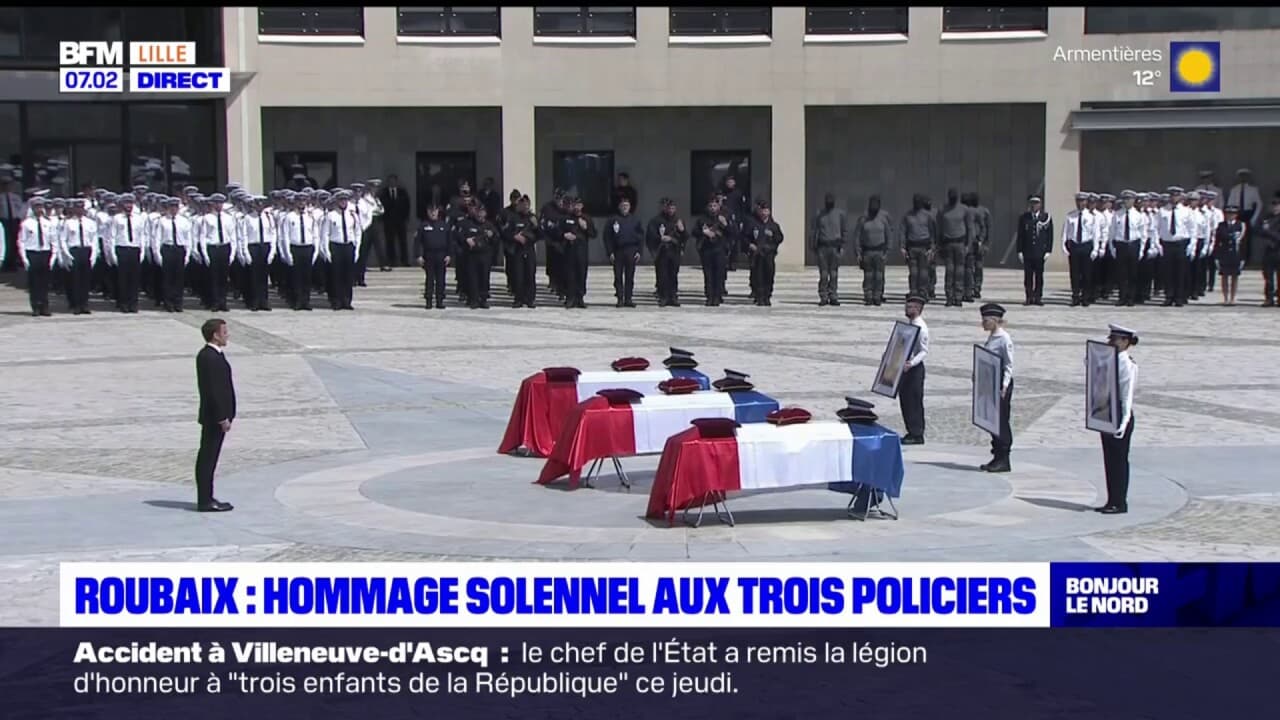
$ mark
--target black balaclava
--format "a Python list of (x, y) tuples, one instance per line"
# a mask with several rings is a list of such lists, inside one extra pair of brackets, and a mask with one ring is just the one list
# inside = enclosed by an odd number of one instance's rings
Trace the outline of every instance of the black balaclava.
[(949, 188), (947, 194), (948, 208), (954, 208), (958, 203), (959, 199), (958, 191), (954, 188)]
[(879, 195), (873, 195), (868, 199), (867, 214), (868, 219), (875, 219), (879, 214), (881, 207), (881, 200)]
[(918, 193), (913, 196), (912, 202), (913, 206), (913, 211), (919, 211), (928, 208), (928, 202), (924, 195)]
[(827, 193), (824, 198), (824, 203), (826, 210), (833, 210), (835, 206), (835, 199), (833, 194)]

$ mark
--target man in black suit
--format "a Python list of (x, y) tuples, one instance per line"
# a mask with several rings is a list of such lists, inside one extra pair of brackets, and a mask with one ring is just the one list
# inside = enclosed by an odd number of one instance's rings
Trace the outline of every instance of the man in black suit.
[(197, 509), (202, 512), (224, 512), (234, 509), (231, 504), (219, 501), (214, 496), (214, 475), (225, 435), (229, 432), (236, 412), (236, 401), (231, 368), (224, 354), (229, 334), (225, 321), (213, 317), (200, 327), (206, 344), (196, 356), (197, 379), (200, 402), (198, 420), (201, 426), (201, 439), (196, 461), (195, 475), (198, 495)]
[(406, 191), (399, 183), (397, 175), (392, 174), (387, 177), (387, 182), (380, 195), (384, 211), (382, 218), (384, 229), (384, 234), (389, 257), (381, 260), (388, 264), (382, 270), (389, 270), (391, 264), (409, 265), (409, 249), (406, 236), (406, 226), (410, 213), (410, 200)]

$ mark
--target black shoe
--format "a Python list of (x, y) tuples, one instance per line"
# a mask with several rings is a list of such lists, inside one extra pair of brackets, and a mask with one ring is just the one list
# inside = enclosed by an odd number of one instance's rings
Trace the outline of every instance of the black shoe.
[[(837, 307), (842, 303), (837, 299), (832, 299), (829, 304)], [(767, 300), (766, 303), (771, 305), (771, 300)]]
[(668, 306), (673, 307), (681, 307), (681, 303), (677, 300), (673, 300), (668, 303)]
[(907, 435), (901, 441), (901, 445), (920, 445), (924, 444), (924, 438), (919, 436)]
[(446, 305), (444, 299), (442, 298), (436, 302), (436, 309), (445, 309)]
[(1174, 306), (1175, 303), (1171, 300), (1167, 300), (1162, 303), (1161, 307), (1169, 307)]
[(615, 303), (615, 308), (620, 308), (624, 307), (624, 303), (621, 299), (617, 299)]
[(971, 295), (966, 295), (962, 297), (963, 302), (973, 302), (975, 298), (975, 295), (969, 294)]
[(537, 306), (535, 302), (530, 302), (525, 305), (528, 309), (535, 309)]
[(220, 312), (228, 312), (228, 306), (225, 304), (223, 304), (218, 306), (217, 311)]
[(487, 301), (483, 300), (481, 300), (478, 305), (480, 309), (489, 309), (489, 305)]
[(986, 472), (997, 473), (1011, 472), (1011, 467), (1008, 459), (1000, 459), (995, 461), (994, 461), (986, 467)]
[(628, 300), (623, 303), (623, 307), (629, 308), (633, 308), (637, 307), (635, 303), (630, 300)]
[(198, 512), (225, 512), (233, 510), (233, 506), (229, 503), (222, 502), (215, 499), (211, 501), (203, 503), (198, 503), (197, 508)]
[(361, 280), (356, 283), (358, 287), (367, 287), (367, 283), (365, 281)]
[(33, 309), (31, 312), (32, 317), (38, 317), (42, 314), (41, 313), (38, 309)]
[(973, 298), (976, 300), (977, 299), (981, 299), (981, 291), (979, 290), (975, 290), (973, 294)]
[(830, 301), (824, 298), (819, 301), (819, 306), (822, 307), (826, 306), (830, 304)]
[(1109, 506), (1098, 510), (1101, 514), (1123, 514), (1127, 513), (1127, 507)]

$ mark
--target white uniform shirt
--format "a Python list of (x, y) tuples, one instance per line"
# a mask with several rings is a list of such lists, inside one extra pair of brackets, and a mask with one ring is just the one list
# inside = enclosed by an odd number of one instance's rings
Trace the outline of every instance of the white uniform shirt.
[(1215, 206), (1207, 206), (1202, 209), (1206, 216), (1207, 228), (1206, 243), (1201, 249), (1200, 257), (1204, 258), (1209, 256), (1213, 253), (1216, 246), (1216, 231), (1218, 227), (1225, 219), (1225, 214), (1221, 209)]
[[(218, 246), (227, 245), (232, 247), (234, 257), (236, 226), (235, 219), (229, 211), (224, 210), (219, 213), (215, 212), (206, 213), (197, 219), (197, 245), (203, 261), (206, 265), (209, 261), (208, 246)], [(221, 220), (221, 229), (218, 227)]]
[(1120, 404), (1120, 413), (1121, 421), (1115, 437), (1122, 437), (1127, 429), (1132, 417), (1132, 413), (1136, 382), (1137, 364), (1131, 359), (1127, 350), (1118, 353), (1118, 388)]
[[(1249, 184), (1238, 184), (1231, 187), (1228, 191), (1223, 206), (1236, 205), (1240, 210), (1240, 218), (1249, 224), (1256, 224), (1261, 218), (1263, 211), (1261, 196), (1256, 186)], [(1219, 198), (1223, 197), (1220, 193)]]
[(1067, 214), (1063, 227), (1062, 243), (1064, 255), (1070, 256), (1069, 246), (1076, 243), (1078, 237), (1081, 244), (1090, 247), (1090, 253), (1096, 252), (1099, 246), (1099, 238), (1096, 225), (1097, 219), (1095, 214), (1088, 210), (1073, 210)]
[(239, 233), (238, 250), (241, 263), (247, 266), (252, 264), (252, 256), (249, 250), (250, 246), (262, 243), (268, 245), (266, 262), (268, 265), (273, 262), (277, 254), (278, 236), (278, 228), (270, 214), (265, 211), (261, 213), (249, 213), (241, 217), (238, 226)]
[[(1147, 219), (1143, 212), (1135, 207), (1127, 210), (1122, 208), (1113, 214), (1110, 236), (1111, 240), (1110, 253), (1112, 257), (1116, 257), (1116, 246), (1128, 242), (1136, 247), (1140, 258), (1145, 245), (1147, 225)], [(1126, 242), (1125, 222), (1126, 216), (1129, 220), (1128, 239)]]
[(1111, 233), (1113, 220), (1115, 213), (1111, 210), (1094, 210), (1095, 213), (1098, 218), (1097, 227), (1097, 233), (1099, 238), (1094, 255), (1095, 259), (1102, 256), (1104, 254), (1113, 252), (1111, 245), (1112, 237)]
[(1150, 258), (1159, 257), (1162, 252), (1162, 248), (1159, 242), (1160, 238), (1158, 230), (1158, 211), (1155, 209), (1144, 210), (1144, 218), (1145, 248), (1143, 258)]
[(357, 208), (349, 205), (344, 211), (332, 210), (327, 213), (325, 225), (327, 242), (341, 244), (353, 244), (358, 255), (360, 245), (361, 235), (365, 227), (361, 214)]
[(922, 364), (927, 357), (929, 350), (929, 331), (927, 325), (921, 315), (909, 320), (910, 324), (914, 325), (920, 328), (914, 352), (906, 362), (905, 368), (909, 369)]
[(182, 248), (184, 252), (184, 262), (189, 263), (193, 260), (195, 249), (194, 229), (191, 220), (179, 214), (175, 216), (170, 216), (166, 214), (157, 218), (154, 225), (153, 250), (154, 257), (162, 259), (161, 248), (167, 245), (176, 245)]
[(1004, 367), (1001, 392), (1007, 392), (1013, 380), (1013, 365), (1014, 347), (1011, 337), (1004, 328), (999, 327), (990, 334), (984, 345), (986, 349), (996, 354), (1002, 358)]
[(104, 247), (108, 262), (114, 266), (117, 262), (117, 250), (124, 247), (145, 249), (148, 244), (145, 216), (135, 210), (130, 213), (121, 212), (110, 217), (107, 232), (103, 234), (106, 241)]
[[(280, 227), (280, 249), (286, 264), (293, 265), (293, 255), (292, 248), (296, 246), (317, 246), (322, 240), (317, 237), (317, 230), (314, 215), (310, 210), (297, 211), (291, 210), (283, 216)], [(320, 252), (314, 252), (312, 256), (313, 265), (320, 258)]]
[(69, 218), (63, 222), (60, 238), (59, 253), (64, 267), (71, 267), (74, 259), (71, 253), (72, 248), (84, 247), (90, 249), (90, 266), (96, 262), (99, 250), (97, 241), (98, 227), (97, 222), (91, 217), (85, 216), (76, 218)]
[(37, 217), (33, 215), (22, 222), (17, 245), (20, 258), (24, 267), (29, 268), (30, 264), (28, 253), (38, 251), (50, 251), (49, 266), (53, 267), (57, 254), (56, 250), (60, 222), (47, 216)]

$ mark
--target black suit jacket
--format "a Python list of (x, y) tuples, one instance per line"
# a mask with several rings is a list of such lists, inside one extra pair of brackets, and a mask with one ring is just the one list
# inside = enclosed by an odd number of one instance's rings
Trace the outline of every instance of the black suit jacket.
[(233, 420), (236, 414), (236, 400), (231, 368), (224, 354), (206, 344), (197, 355), (196, 361), (197, 381), (200, 401), (198, 417), (198, 422), (203, 425), (215, 425), (224, 420)]
[(384, 221), (402, 224), (406, 222), (410, 213), (410, 203), (408, 191), (403, 187), (397, 187), (395, 201), (391, 199), (390, 189), (385, 187), (380, 190), (379, 196), (384, 208)]

